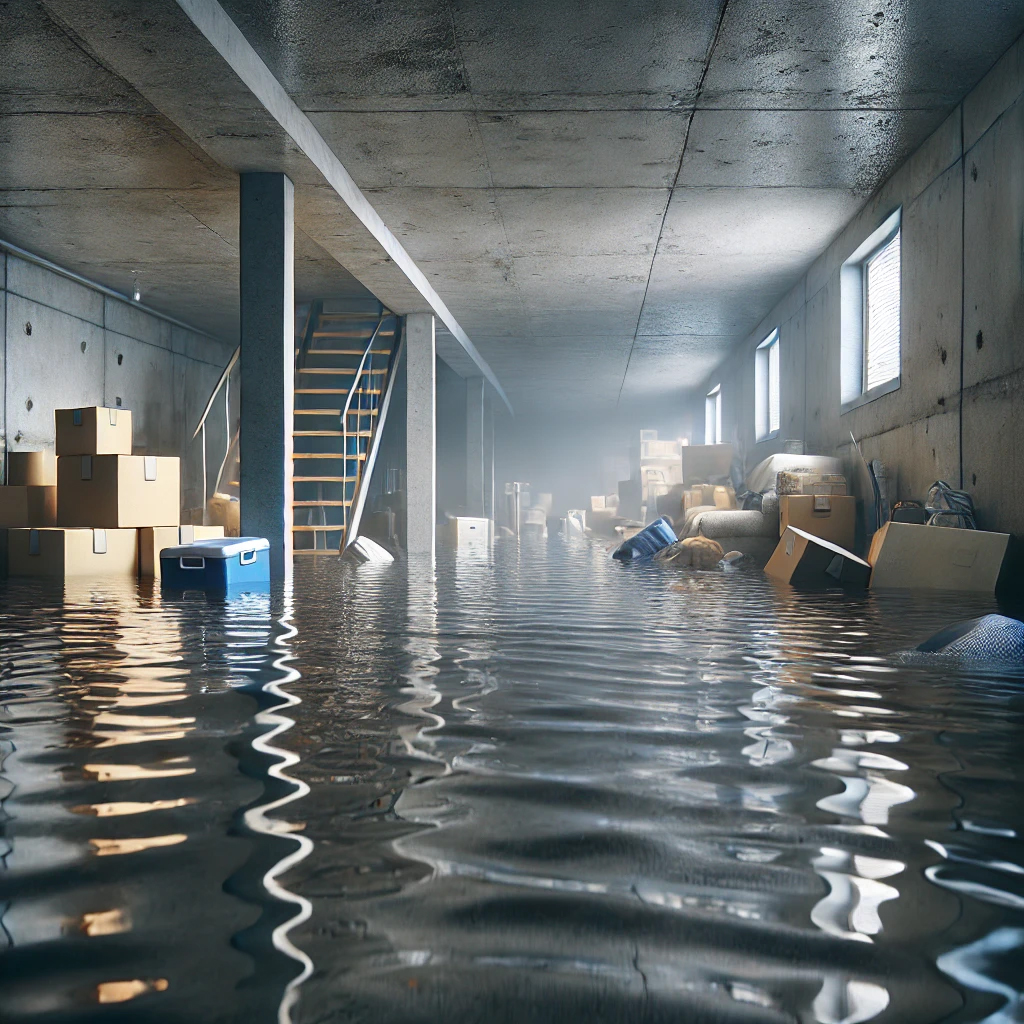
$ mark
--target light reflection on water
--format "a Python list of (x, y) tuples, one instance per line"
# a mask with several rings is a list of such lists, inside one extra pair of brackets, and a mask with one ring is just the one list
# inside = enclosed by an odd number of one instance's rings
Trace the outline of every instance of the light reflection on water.
[(131, 1020), (460, 1021), (930, 1021), (1023, 1020), (1024, 875), (1021, 735), (1024, 676), (1000, 666), (904, 665), (888, 657), (955, 619), (993, 610), (988, 600), (793, 592), (752, 571), (700, 573), (612, 564), (597, 546), (549, 544), (498, 545), (493, 557), (355, 567), (328, 558), (298, 565), (293, 592), (221, 602), (167, 600), (146, 587), (94, 584), (56, 590), (24, 581), (0, 582), (1, 792), (6, 849), (0, 881), (0, 921), (10, 948), (0, 962), (0, 1017), (12, 1020), (102, 1020), (130, 1002)]

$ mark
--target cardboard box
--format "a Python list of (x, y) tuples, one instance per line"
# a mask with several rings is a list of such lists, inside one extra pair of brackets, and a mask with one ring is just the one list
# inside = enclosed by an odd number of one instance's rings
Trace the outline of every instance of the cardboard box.
[(0, 486), (0, 527), (51, 527), (56, 525), (57, 495), (57, 486)]
[(595, 511), (604, 510), (606, 507), (606, 496), (602, 495), (597, 495), (590, 498), (591, 511)]
[(786, 495), (847, 495), (847, 482), (845, 477), (840, 474), (800, 471), (782, 471), (777, 474), (776, 488), (779, 496)]
[(682, 484), (689, 485), (723, 479), (729, 477), (733, 456), (733, 446), (729, 444), (717, 445), (689, 445), (681, 447), (681, 460)]
[(177, 526), (180, 518), (180, 467), (178, 458), (122, 455), (58, 456), (58, 493), (57, 522), (63, 527), (133, 528), (147, 526)]
[(63, 409), (55, 411), (56, 457), (80, 455), (132, 455), (132, 419), (130, 410), (114, 408), (91, 407), (79, 409)]
[(795, 527), (790, 526), (785, 531), (773, 554), (765, 567), (765, 573), (786, 583), (819, 585), (838, 582), (849, 585), (863, 587), (867, 585), (871, 568), (868, 563), (840, 546)]
[(1007, 534), (905, 523), (887, 522), (873, 536), (867, 561), (872, 565), (871, 588), (919, 588), (982, 592), (994, 592), (1009, 539)]
[[(458, 549), (462, 550), (488, 547), (493, 539), (493, 525), (491, 519), (476, 517), (454, 517), (448, 520), (448, 536), (451, 543)], [(547, 525), (542, 511), (538, 525)]]
[(793, 526), (845, 548), (852, 548), (855, 541), (857, 499), (851, 496), (819, 495), (784, 495), (779, 497), (780, 527), (780, 537), (788, 526)]
[(725, 510), (736, 509), (737, 505), (735, 492), (732, 486), (715, 486), (713, 492), (713, 502), (716, 508)]
[(13, 486), (56, 487), (56, 464), (54, 452), (47, 450), (43, 451), (7, 452), (7, 485)]
[(683, 507), (685, 511), (698, 506), (715, 506), (715, 486), (710, 484), (694, 485), (683, 492)]
[(8, 551), (9, 573), (13, 576), (40, 576), (60, 578), (79, 576), (118, 576), (135, 577), (137, 573), (137, 532), (133, 529), (106, 530), (100, 529), (52, 529), (12, 529), (8, 531)]
[(661, 440), (641, 440), (640, 447), (640, 461), (645, 462), (653, 460), (678, 460), (680, 455), (680, 446), (677, 441)]
[(143, 527), (138, 530), (139, 552), (139, 575), (145, 577), (160, 578), (160, 551), (167, 548), (190, 544), (200, 540), (222, 538), (226, 535), (223, 526), (199, 526), (183, 525), (176, 527)]

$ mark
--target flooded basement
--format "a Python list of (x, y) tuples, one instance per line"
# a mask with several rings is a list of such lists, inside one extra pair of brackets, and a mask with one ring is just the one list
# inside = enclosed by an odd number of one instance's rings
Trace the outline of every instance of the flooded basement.
[(696, 572), (612, 563), (599, 545), (499, 542), (490, 562), (439, 555), (436, 574), (414, 563), (383, 567), (300, 560), (291, 596), (169, 600), (148, 584), (0, 581), (0, 1018), (4, 1021), (433, 1022), (1001, 1022), (1024, 1021), (1024, 669), (892, 658), (951, 622), (996, 609), (995, 601), (961, 596), (792, 591), (751, 570)]

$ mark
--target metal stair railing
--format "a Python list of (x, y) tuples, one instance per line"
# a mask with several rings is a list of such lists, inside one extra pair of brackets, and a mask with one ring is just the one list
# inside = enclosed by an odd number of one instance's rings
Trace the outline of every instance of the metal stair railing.
[(237, 346), (221, 374), (209, 397), (191, 440), (195, 440), (198, 435), (202, 434), (203, 476), (203, 503), (204, 511), (209, 500), (206, 443), (206, 424), (219, 394), (224, 389), (225, 441), (225, 449), (215, 486), (217, 486), (227, 464), (232, 447), (238, 436), (238, 429), (232, 430), (231, 425), (230, 386), (231, 374), (239, 362), (241, 346)]
[(350, 510), (347, 506), (345, 512), (346, 527), (343, 533), (342, 552), (357, 538), (365, 502), (368, 485), (372, 477), (372, 471), (383, 433), (383, 429), (391, 399), (398, 364), (404, 344), (404, 335), (401, 318), (395, 316), (396, 325), (393, 345), (388, 361), (385, 387), (377, 408), (376, 421), (373, 425), (365, 458), (361, 464), (357, 457), (357, 479)]

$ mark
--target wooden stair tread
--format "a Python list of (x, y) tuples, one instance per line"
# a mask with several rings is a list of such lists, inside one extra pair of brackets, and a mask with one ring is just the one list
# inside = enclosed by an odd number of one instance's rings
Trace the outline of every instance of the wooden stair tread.
[(344, 527), (340, 524), (329, 525), (294, 525), (290, 528), (296, 532), (327, 532), (342, 531)]
[(309, 409), (295, 408), (292, 412), (296, 415), (329, 415), (340, 416), (342, 411), (341, 409)]
[(321, 389), (297, 388), (293, 390), (295, 394), (333, 394), (348, 395), (348, 389)]
[(366, 453), (351, 453), (347, 454), (341, 453), (293, 452), (293, 458), (300, 459), (311, 459), (315, 460), (322, 459), (366, 459)]
[(358, 477), (330, 476), (317, 475), (315, 476), (293, 476), (293, 482), (327, 482), (338, 483), (357, 482)]
[(313, 507), (346, 507), (352, 504), (352, 499), (344, 500), (293, 500), (292, 505), (297, 508), (300, 507), (306, 508)]

